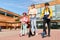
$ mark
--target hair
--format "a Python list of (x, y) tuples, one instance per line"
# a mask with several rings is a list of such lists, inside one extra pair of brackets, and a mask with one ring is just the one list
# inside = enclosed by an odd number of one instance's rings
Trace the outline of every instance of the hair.
[(45, 6), (49, 6), (49, 5), (48, 1), (46, 4), (45, 2)]
[(30, 5), (33, 6), (35, 7), (35, 4)]
[(30, 5), (33, 6), (35, 6), (35, 4)]
[(24, 14), (27, 15), (27, 13), (25, 12), (23, 12), (23, 16)]

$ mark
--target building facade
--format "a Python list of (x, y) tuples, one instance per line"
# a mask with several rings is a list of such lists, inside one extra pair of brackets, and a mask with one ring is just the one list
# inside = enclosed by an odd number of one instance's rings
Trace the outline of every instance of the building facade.
[(9, 11), (2, 8), (0, 8), (0, 26), (4, 28), (13, 27), (20, 26), (20, 23), (17, 22), (20, 17), (21, 16), (17, 14)]
[[(51, 7), (53, 11), (53, 16), (52, 20), (60, 20), (60, 0), (53, 0), (49, 2), (47, 2), (51, 5), (48, 7)], [(42, 11), (44, 8), (44, 3), (40, 3), (42, 4), (36, 4), (35, 7), (36, 7), (38, 12), (37, 16), (37, 20), (40, 20), (40, 16)], [(31, 9), (31, 7), (28, 8)]]

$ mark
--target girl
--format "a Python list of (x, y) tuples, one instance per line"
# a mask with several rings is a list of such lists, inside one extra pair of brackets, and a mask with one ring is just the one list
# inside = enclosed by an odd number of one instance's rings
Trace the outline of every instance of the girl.
[(21, 22), (21, 29), (20, 33), (21, 35), (19, 36), (23, 36), (27, 34), (27, 25), (28, 27), (27, 23), (29, 20), (29, 19), (26, 13), (24, 11), (23, 15), (20, 20)]

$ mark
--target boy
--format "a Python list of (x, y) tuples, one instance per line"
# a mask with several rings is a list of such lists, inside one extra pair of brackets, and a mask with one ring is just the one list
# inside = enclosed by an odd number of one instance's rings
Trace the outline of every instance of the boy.
[(42, 34), (43, 37), (46, 36), (46, 35), (47, 34), (45, 25), (47, 22), (48, 28), (48, 35), (50, 38), (50, 22), (52, 15), (52, 10), (53, 9), (49, 8), (49, 3), (45, 3), (45, 8), (42, 12), (41, 18), (42, 16), (43, 20), (43, 34), (42, 32), (43, 36)]

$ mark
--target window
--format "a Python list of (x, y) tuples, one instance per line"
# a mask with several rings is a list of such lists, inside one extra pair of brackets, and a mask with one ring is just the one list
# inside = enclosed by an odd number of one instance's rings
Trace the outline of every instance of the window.
[(60, 5), (56, 5), (56, 13), (60, 13)]
[(56, 5), (56, 15), (58, 20), (60, 20), (60, 5)]
[(49, 7), (52, 9), (53, 13), (53, 17), (56, 17), (56, 12), (55, 5)]
[(0, 14), (5, 15), (5, 12), (1, 11), (0, 10)]
[(40, 15), (41, 10), (40, 12), (40, 8), (37, 8), (38, 15), (39, 13)]
[(7, 16), (12, 17), (15, 15), (9, 14), (7, 14)]
[[(2, 11), (0, 11), (0, 14), (6, 16), (13, 17), (14, 15), (6, 13)], [(18, 16), (15, 16), (16, 19)]]

